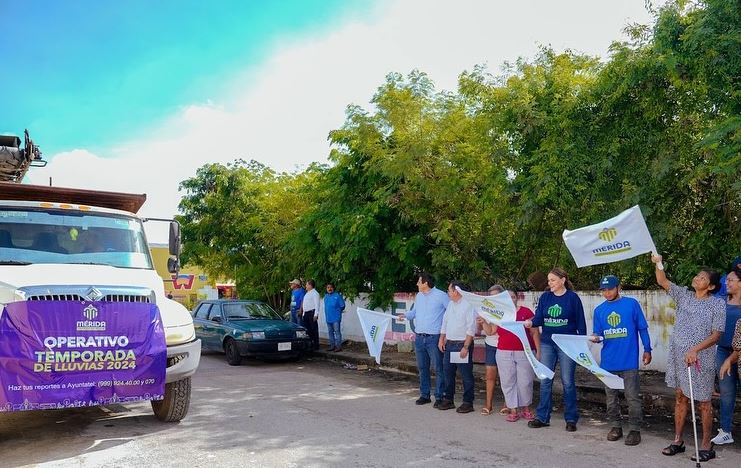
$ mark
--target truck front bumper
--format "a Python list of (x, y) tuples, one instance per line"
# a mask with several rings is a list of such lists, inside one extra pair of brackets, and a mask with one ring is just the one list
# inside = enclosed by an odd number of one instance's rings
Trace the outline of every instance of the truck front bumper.
[(194, 374), (199, 364), (201, 352), (201, 340), (197, 339), (185, 344), (167, 347), (167, 358), (168, 366), (166, 370), (166, 384), (184, 379)]

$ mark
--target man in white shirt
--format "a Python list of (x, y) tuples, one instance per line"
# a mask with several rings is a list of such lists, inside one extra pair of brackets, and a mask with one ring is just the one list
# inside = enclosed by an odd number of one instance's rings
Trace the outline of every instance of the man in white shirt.
[(460, 282), (452, 281), (448, 288), (448, 295), (451, 300), (446, 309), (443, 319), (438, 346), (444, 354), (444, 370), (446, 386), (445, 396), (437, 409), (444, 410), (455, 408), (454, 401), (456, 372), (460, 370), (463, 381), (463, 402), (457, 410), (458, 413), (469, 413), (473, 411), (474, 389), (473, 363), (471, 350), (476, 328), (474, 307), (463, 298), (456, 288), (461, 288)]
[(315, 281), (311, 279), (306, 282), (306, 293), (303, 299), (302, 306), (302, 324), (306, 329), (312, 343), (312, 350), (319, 350), (318, 318), (320, 302), (319, 294), (315, 288)]

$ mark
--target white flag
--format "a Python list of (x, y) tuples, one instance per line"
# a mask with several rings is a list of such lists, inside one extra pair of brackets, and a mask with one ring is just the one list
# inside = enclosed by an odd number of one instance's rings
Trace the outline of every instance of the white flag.
[(615, 262), (627, 259), (650, 252), (656, 253), (656, 248), (647, 227), (639, 206), (637, 205), (612, 218), (600, 223), (580, 228), (572, 231), (564, 230), (562, 236), (578, 267)]
[(483, 296), (468, 292), (457, 287), (458, 292), (476, 309), (478, 314), (488, 322), (497, 325), (503, 321), (512, 322), (516, 321), (516, 308), (508, 292), (504, 291), (498, 294), (489, 296)]
[(377, 312), (362, 308), (358, 308), (357, 311), (359, 319), (369, 351), (369, 354), (376, 359), (377, 364), (380, 364), (380, 358), (384, 341), (385, 334), (389, 324), (391, 323), (392, 316), (388, 314)]
[(522, 343), (525, 354), (536, 376), (540, 379), (552, 379), (554, 376), (554, 372), (546, 366), (537, 360), (527, 338), (527, 332), (522, 322), (503, 322), (497, 325), (516, 335)]
[(473, 305), (479, 315), (489, 323), (499, 326), (515, 334), (521, 342), (526, 355), (536, 375), (540, 379), (553, 379), (554, 373), (549, 368), (538, 361), (530, 347), (522, 322), (516, 322), (516, 307), (508, 291), (504, 291), (498, 294), (489, 296), (483, 296), (468, 292), (458, 288), (457, 290), (462, 294), (467, 301)]
[(588, 347), (591, 337), (582, 335), (574, 335), (554, 334), (552, 337), (553, 341), (573, 360), (596, 376), (606, 385), (612, 389), (624, 389), (624, 382), (622, 378), (611, 373), (603, 369), (597, 365), (592, 354)]

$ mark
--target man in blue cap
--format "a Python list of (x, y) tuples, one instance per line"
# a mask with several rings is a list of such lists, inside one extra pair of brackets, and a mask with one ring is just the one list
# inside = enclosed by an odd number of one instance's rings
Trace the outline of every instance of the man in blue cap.
[[(647, 321), (638, 301), (632, 298), (620, 296), (620, 281), (615, 275), (607, 275), (600, 282), (600, 290), (606, 300), (595, 308), (593, 322), (594, 342), (602, 338), (603, 345), (600, 366), (624, 379), (624, 391), (629, 410), (629, 432), (625, 440), (625, 445), (637, 445), (641, 442), (640, 429), (643, 418), (642, 404), (639, 394), (640, 390), (639, 379), (639, 335), (644, 348), (642, 359), (644, 366), (651, 362), (651, 347)], [(612, 426), (607, 436), (607, 441), (616, 441), (623, 437), (622, 425), (618, 390), (606, 388), (607, 413)]]

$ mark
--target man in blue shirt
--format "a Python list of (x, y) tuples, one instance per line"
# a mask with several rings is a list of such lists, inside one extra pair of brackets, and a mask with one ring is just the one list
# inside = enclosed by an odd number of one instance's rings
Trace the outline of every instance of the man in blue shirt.
[[(593, 322), (593, 332), (595, 342), (602, 338), (603, 343), (600, 366), (624, 379), (624, 391), (629, 410), (629, 432), (624, 445), (637, 445), (641, 442), (640, 429), (643, 417), (642, 404), (639, 394), (639, 335), (644, 348), (642, 359), (644, 366), (651, 362), (651, 347), (647, 321), (638, 301), (632, 298), (620, 296), (620, 280), (612, 274), (601, 279), (600, 288), (606, 301), (595, 307)], [(623, 437), (618, 390), (606, 388), (607, 414), (613, 425), (607, 435), (607, 441), (616, 441)]]
[(300, 324), (300, 316), (299, 312), (301, 308), (305, 292), (304, 288), (303, 288), (299, 279), (294, 279), (289, 283), (291, 290), (291, 299), (290, 308), (291, 318), (291, 322), (296, 324)]
[(430, 365), (435, 368), (435, 402), (434, 407), (438, 408), (444, 397), (445, 385), (443, 366), (443, 354), (438, 348), (444, 313), (450, 299), (446, 293), (434, 287), (434, 280), (431, 275), (423, 272), (419, 274), (417, 284), (418, 290), (413, 307), (407, 314), (398, 314), (398, 319), (402, 320), (407, 319), (414, 320), (414, 330), (416, 334), (415, 347), (420, 383), (420, 396), (415, 403), (420, 406), (431, 402), (431, 386)]
[(342, 340), (341, 331), (341, 324), (342, 314), (345, 308), (345, 302), (341, 295), (335, 291), (335, 286), (332, 282), (326, 284), (326, 293), (324, 297), (324, 306), (325, 318), (328, 327), (329, 351), (337, 352), (341, 351)]

